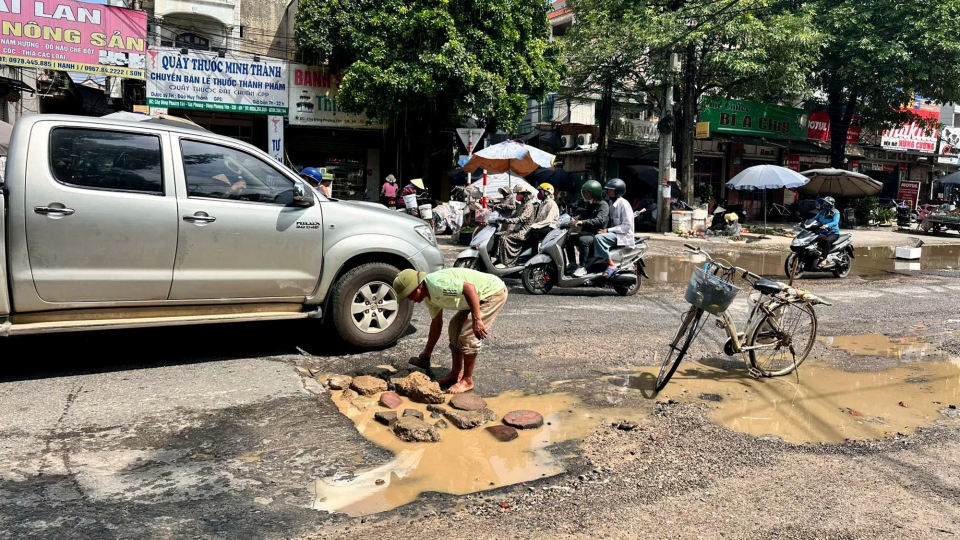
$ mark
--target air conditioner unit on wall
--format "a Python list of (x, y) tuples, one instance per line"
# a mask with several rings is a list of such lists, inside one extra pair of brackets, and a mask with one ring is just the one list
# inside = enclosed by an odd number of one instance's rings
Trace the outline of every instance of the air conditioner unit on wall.
[(562, 148), (572, 148), (574, 145), (574, 135), (562, 135), (561, 138)]
[(577, 145), (584, 146), (588, 145), (592, 143), (592, 134), (581, 134), (577, 136)]

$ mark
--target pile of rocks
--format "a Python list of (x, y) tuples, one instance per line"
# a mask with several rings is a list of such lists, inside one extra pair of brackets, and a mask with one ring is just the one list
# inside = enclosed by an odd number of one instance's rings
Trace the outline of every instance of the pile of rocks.
[[(440, 430), (447, 429), (449, 424), (464, 430), (480, 427), (496, 420), (497, 416), (482, 397), (472, 392), (453, 396), (448, 402), (439, 385), (422, 372), (405, 368), (394, 371), (377, 368), (363, 368), (356, 377), (341, 375), (330, 376), (324, 383), (332, 390), (344, 390), (343, 397), (351, 400), (361, 396), (371, 397), (379, 395), (377, 404), (386, 410), (377, 411), (373, 416), (376, 421), (390, 428), (397, 437), (406, 442), (440, 442)], [(506, 442), (516, 439), (519, 435), (517, 429), (537, 429), (543, 425), (543, 418), (538, 412), (522, 410), (510, 412), (503, 417), (501, 425), (490, 426), (485, 429), (498, 440)], [(431, 424), (420, 410), (406, 408), (399, 416), (397, 411), (404, 403), (403, 396), (415, 403), (426, 404), (431, 420), (438, 420)], [(450, 408), (439, 406), (446, 403)]]

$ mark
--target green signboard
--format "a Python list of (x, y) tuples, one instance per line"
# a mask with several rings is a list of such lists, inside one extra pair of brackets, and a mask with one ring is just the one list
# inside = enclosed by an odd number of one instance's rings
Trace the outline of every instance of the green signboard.
[(701, 103), (700, 122), (709, 122), (710, 134), (726, 134), (777, 139), (806, 140), (807, 136), (807, 128), (808, 112), (802, 109), (739, 100), (705, 97)]

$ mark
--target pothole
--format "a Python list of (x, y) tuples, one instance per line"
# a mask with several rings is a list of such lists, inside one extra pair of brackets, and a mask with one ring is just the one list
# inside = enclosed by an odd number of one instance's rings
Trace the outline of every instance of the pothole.
[[(666, 387), (655, 397), (660, 400), (671, 399), (709, 404), (711, 419), (733, 430), (757, 436), (774, 436), (792, 443), (838, 443), (848, 440), (878, 439), (914, 432), (917, 428), (932, 425), (940, 415), (939, 411), (960, 401), (960, 366), (946, 362), (915, 362), (879, 372), (844, 372), (821, 363), (808, 361), (799, 368), (800, 382), (795, 375), (769, 379), (752, 379), (744, 368), (728, 369), (702, 363), (684, 362)], [(604, 378), (612, 384), (637, 389), (651, 397), (658, 368), (649, 367), (628, 376)], [(721, 396), (720, 401), (702, 399), (706, 395)]]
[(850, 335), (829, 337), (825, 336), (818, 337), (819, 341), (830, 347), (843, 350), (853, 355), (860, 356), (875, 356), (905, 360), (920, 359), (927, 355), (928, 350), (932, 348), (930, 344), (918, 338), (912, 337), (892, 338), (883, 334), (865, 334), (863, 335)]
[[(525, 395), (521, 392), (509, 392), (496, 397), (484, 398), (499, 420), (487, 425), (496, 425), (507, 412), (524, 409), (537, 411), (544, 416), (544, 426), (534, 430), (520, 430), (518, 438), (509, 442), (500, 442), (482, 427), (463, 431), (453, 426), (440, 430), (441, 441), (436, 443), (409, 443), (399, 440), (388, 427), (374, 421), (374, 414), (385, 409), (379, 406), (375, 396), (351, 400), (343, 399), (342, 392), (334, 391), (330, 396), (342, 413), (352, 420), (360, 433), (372, 442), (395, 453), (395, 458), (382, 466), (360, 472), (348, 478), (322, 478), (315, 481), (314, 509), (360, 516), (386, 511), (414, 501), (421, 493), (434, 492), (461, 495), (483, 491), (564, 473), (561, 457), (550, 453), (550, 446), (563, 442), (582, 439), (593, 433), (602, 423), (617, 419), (640, 420), (643, 415), (638, 409), (588, 409), (577, 396), (566, 393)], [(418, 409), (433, 424), (426, 406), (404, 399), (404, 403), (397, 410)]]

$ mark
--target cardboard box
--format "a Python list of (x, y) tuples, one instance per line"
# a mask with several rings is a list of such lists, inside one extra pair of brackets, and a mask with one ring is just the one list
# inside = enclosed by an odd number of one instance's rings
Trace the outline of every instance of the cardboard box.
[(916, 260), (921, 258), (921, 248), (917, 247), (895, 247), (895, 256), (897, 259)]

